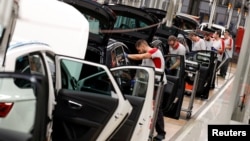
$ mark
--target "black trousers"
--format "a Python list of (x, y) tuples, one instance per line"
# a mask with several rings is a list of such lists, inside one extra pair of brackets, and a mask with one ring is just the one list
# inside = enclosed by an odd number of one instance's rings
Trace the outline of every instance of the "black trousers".
[[(213, 76), (213, 80), (211, 84), (211, 87), (214, 88), (215, 86), (216, 72), (215, 73)], [(215, 65), (216, 69), (217, 69), (221, 62), (222, 61), (218, 61), (216, 67)]]
[(231, 59), (229, 57), (222, 66), (220, 70), (220, 74), (226, 76), (229, 64)]
[(161, 107), (161, 103), (160, 105), (158, 113), (157, 118), (155, 125), (155, 128), (158, 135), (161, 135), (165, 136), (166, 135), (164, 121), (164, 117), (163, 112)]

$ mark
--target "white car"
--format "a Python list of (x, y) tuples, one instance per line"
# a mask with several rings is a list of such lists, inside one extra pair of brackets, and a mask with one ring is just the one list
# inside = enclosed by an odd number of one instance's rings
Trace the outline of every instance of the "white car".
[[(19, 4), (20, 11), (13, 34), (12, 43), (5, 54), (2, 57), (1, 68), (2, 72), (12, 72), (25, 75), (29, 74), (34, 75), (38, 74), (45, 77), (47, 81), (43, 86), (48, 88), (47, 92), (48, 100), (43, 102), (49, 102), (44, 107), (36, 108), (40, 100), (41, 93), (36, 91), (42, 89), (34, 89), (34, 85), (36, 78), (30, 77), (31, 82), (17, 78), (6, 81), (1, 78), (0, 85), (0, 105), (6, 108), (0, 118), (0, 130), (4, 131), (0, 137), (1, 140), (21, 140), (20, 136), (24, 137), (23, 140), (31, 138), (38, 141), (45, 140), (44, 138), (63, 141), (84, 140), (92, 141), (97, 140), (108, 140), (113, 136), (124, 123), (131, 113), (132, 107), (127, 97), (123, 95), (118, 84), (122, 85), (124, 81), (119, 81), (119, 72), (126, 72), (130, 70), (134, 72), (135, 83), (131, 95), (137, 96), (133, 99), (140, 99), (140, 95), (147, 95), (148, 99), (146, 103), (141, 97), (142, 104), (148, 104), (146, 107), (152, 109), (153, 103), (153, 95), (155, 71), (154, 68), (131, 66), (113, 68), (112, 73), (107, 66), (83, 60), (85, 53), (88, 36), (88, 24), (85, 18), (76, 10), (72, 7), (62, 2), (50, 0), (35, 1), (29, 0), (21, 0)], [(139, 117), (140, 124), (149, 127), (145, 129), (141, 127), (141, 130), (150, 130), (150, 126), (147, 121), (151, 121), (153, 114), (150, 109), (146, 117)], [(46, 115), (39, 113), (40, 108), (47, 113)], [(47, 129), (40, 128), (44, 125)], [(53, 128), (52, 138), (50, 137)], [(41, 10), (46, 7), (45, 11)], [(50, 121), (53, 121), (53, 126)]]
[(207, 22), (206, 24), (205, 22), (203, 23), (201, 23), (199, 27), (199, 30), (204, 31), (211, 32), (215, 33), (213, 32), (219, 30), (221, 31), (221, 38), (224, 38), (224, 33), (226, 29), (225, 26), (220, 25), (216, 24), (212, 24), (210, 29)]

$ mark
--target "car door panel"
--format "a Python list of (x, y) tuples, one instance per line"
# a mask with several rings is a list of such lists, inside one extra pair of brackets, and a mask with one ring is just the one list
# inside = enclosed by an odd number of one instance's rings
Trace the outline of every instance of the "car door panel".
[(132, 107), (128, 100), (124, 98), (113, 76), (107, 66), (83, 60), (60, 56), (56, 56), (56, 69), (60, 70), (56, 75), (57, 82), (56, 80), (57, 95), (56, 99), (57, 103), (54, 114), (54, 118), (55, 122), (53, 128), (53, 140), (71, 141), (78, 140), (86, 140), (90, 141), (103, 140), (107, 140), (115, 133), (128, 117), (132, 109)]
[(168, 69), (175, 61), (178, 57), (180, 59), (180, 63), (179, 67), (169, 74), (167, 72), (167, 78), (168, 82), (173, 82), (169, 84), (166, 85), (172, 85), (173, 90), (171, 91), (174, 93), (169, 94), (170, 91), (169, 91), (165, 89), (164, 91), (163, 101), (166, 100), (164, 101), (162, 106), (164, 107), (164, 114), (165, 116), (170, 118), (179, 119), (180, 114), (183, 101), (184, 94), (185, 88), (185, 67), (184, 56), (180, 55), (173, 54), (165, 55), (166, 65)]
[[(123, 66), (119, 67), (113, 68), (111, 70), (117, 81), (124, 95), (129, 101), (133, 107), (132, 113), (131, 113), (126, 121), (123, 125), (113, 137), (111, 140), (114, 141), (120, 141), (121, 139), (124, 141), (136, 140), (139, 141), (144, 141), (148, 139), (152, 126), (151, 126), (155, 112), (153, 107), (154, 99), (154, 92), (155, 84), (154, 86), (155, 78), (156, 74), (154, 68), (149, 67), (133, 66)], [(130, 77), (126, 76), (129, 75)]]
[(162, 105), (163, 113), (167, 115), (167, 112), (171, 110), (171, 106), (172, 107), (174, 103), (174, 99), (175, 99), (177, 95), (175, 94), (177, 94), (179, 79), (178, 77), (167, 75), (166, 78), (167, 76), (167, 81), (168, 81), (164, 89), (164, 94), (162, 100)]
[(102, 130), (105, 125), (111, 117), (116, 109), (118, 103), (118, 99), (111, 98), (104, 96), (91, 93), (71, 90), (61, 89), (57, 98), (57, 103), (54, 115), (54, 124), (56, 125), (55, 132), (56, 135), (60, 134), (60, 136), (55, 136), (54, 140), (70, 140), (79, 139), (86, 140), (84, 139), (96, 140), (97, 136)]
[(111, 140), (112, 141), (120, 141), (122, 137), (122, 141), (130, 141), (132, 135), (134, 131), (134, 129), (141, 114), (144, 102), (145, 102), (145, 99), (141, 97), (136, 97), (129, 95), (125, 95), (125, 96), (129, 101), (133, 107), (132, 113), (131, 114), (128, 118), (124, 124), (114, 136)]
[[(32, 122), (32, 127), (27, 131), (21, 131), (17, 128), (13, 128), (11, 129), (7, 126), (0, 126), (0, 141), (26, 141), (31, 140), (42, 141), (46, 140), (47, 134), (46, 130), (48, 123), (47, 119), (48, 107), (48, 81), (46, 77), (41, 75), (32, 75), (14, 72), (0, 72), (0, 80), (1, 84), (0, 89), (0, 94), (2, 97), (0, 101), (1, 106), (0, 107), (0, 115), (3, 116), (3, 113), (8, 114), (5, 116), (10, 116), (11, 113), (20, 112), (13, 106), (18, 106), (24, 110), (28, 110), (23, 107), (31, 106), (36, 107), (30, 111), (32, 116), (30, 122)], [(15, 80), (24, 80), (30, 83), (32, 87), (20, 87), (16, 85)], [(17, 120), (23, 124), (25, 124), (25, 115), (20, 114), (11, 121)], [(9, 103), (13, 103), (8, 112), (6, 112), (7, 106), (11, 104)], [(15, 99), (10, 95), (15, 94)], [(18, 105), (20, 101), (22, 101), (22, 105)], [(29, 100), (24, 98), (29, 97)], [(7, 102), (6, 100), (5, 96), (7, 98)]]

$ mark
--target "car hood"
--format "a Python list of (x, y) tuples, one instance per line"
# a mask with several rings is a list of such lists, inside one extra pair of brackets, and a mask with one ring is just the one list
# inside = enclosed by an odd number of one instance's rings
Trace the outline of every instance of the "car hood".
[(116, 24), (115, 22), (114, 29), (115, 33), (112, 34), (112, 38), (116, 39), (125, 43), (128, 41), (132, 42), (130, 43), (134, 43), (139, 39), (144, 39), (148, 41), (149, 42), (151, 42), (155, 33), (157, 29), (157, 25), (159, 22), (158, 18), (142, 9), (126, 5), (118, 4), (111, 4), (107, 6), (110, 8), (116, 13), (117, 17)]
[(108, 30), (109, 31), (113, 29), (115, 21), (116, 21), (116, 16), (114, 12), (109, 8), (95, 1), (87, 0), (73, 0), (75, 1), (69, 0), (63, 0), (63, 2), (65, 2), (71, 5), (81, 12), (86, 18), (88, 20), (89, 24), (89, 41), (88, 39), (89, 44), (92, 43), (99, 44), (103, 46), (105, 46), (107, 45), (110, 38), (111, 33), (105, 33), (101, 32), (104, 30)]
[(85, 55), (88, 38), (89, 27), (88, 22), (84, 16), (83, 17), (81, 13), (71, 6), (65, 3), (52, 0), (35, 1), (31, 0), (21, 0), (19, 6), (19, 14), (16, 23), (15, 29), (13, 35), (12, 41), (38, 41), (43, 42), (50, 45), (57, 54), (65, 55), (74, 57), (79, 58), (84, 58)]

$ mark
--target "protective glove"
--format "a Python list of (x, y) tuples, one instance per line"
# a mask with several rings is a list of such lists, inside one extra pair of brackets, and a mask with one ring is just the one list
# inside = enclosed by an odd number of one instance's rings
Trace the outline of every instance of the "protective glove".
[(169, 75), (171, 71), (168, 67), (166, 70), (167, 75), (168, 73)]
[(128, 54), (124, 52), (123, 57), (123, 59), (128, 58)]
[(217, 51), (218, 50), (213, 47), (211, 47), (212, 52), (213, 51)]

